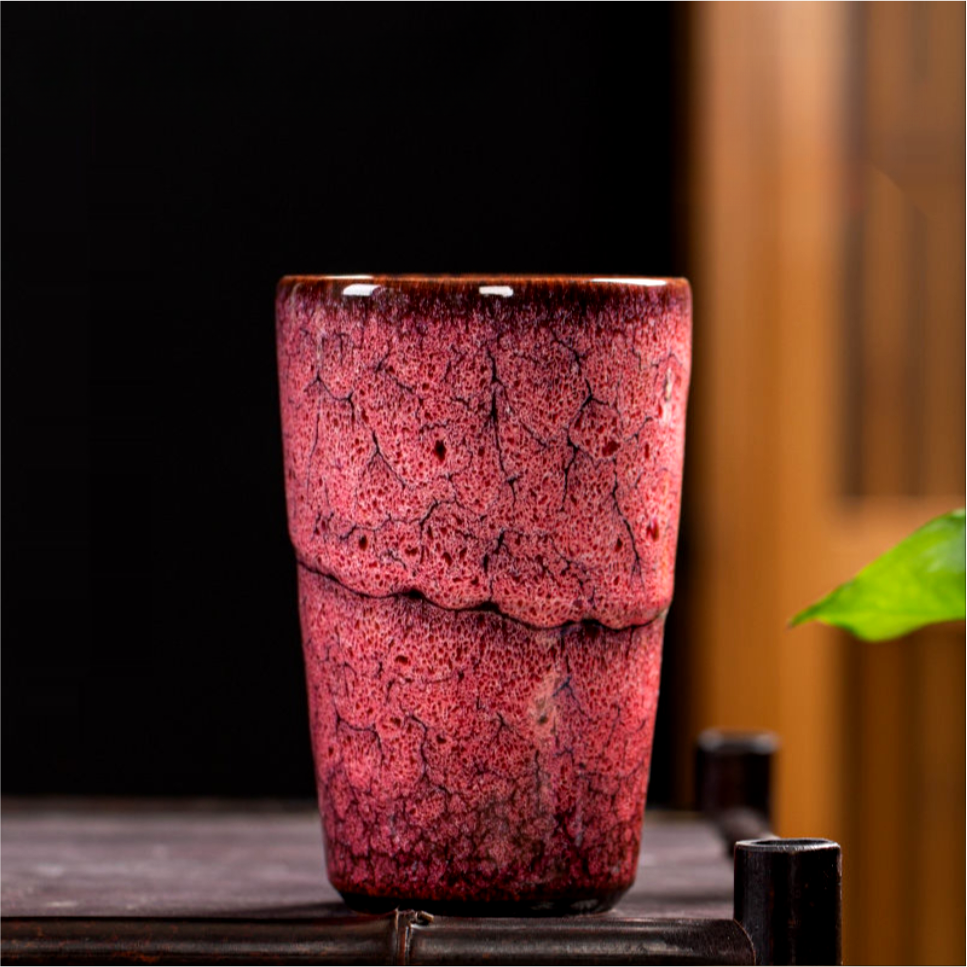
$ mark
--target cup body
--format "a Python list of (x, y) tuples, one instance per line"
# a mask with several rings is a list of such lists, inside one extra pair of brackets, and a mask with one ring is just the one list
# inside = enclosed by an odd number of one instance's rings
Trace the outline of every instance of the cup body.
[(636, 869), (656, 710), (664, 619), (671, 600), (679, 514), (691, 337), (691, 296), (685, 280), (555, 278), (287, 277), (278, 284), (277, 333), (289, 527), (296, 553), (313, 745), (330, 880), (352, 906), (373, 911), (402, 904), (450, 912), (537, 913), (603, 910), (631, 885)]

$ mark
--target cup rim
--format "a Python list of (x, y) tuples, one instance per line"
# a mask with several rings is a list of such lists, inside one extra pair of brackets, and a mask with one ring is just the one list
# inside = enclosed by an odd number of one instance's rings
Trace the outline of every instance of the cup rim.
[(601, 286), (660, 288), (666, 287), (675, 288), (689, 287), (688, 279), (680, 276), (630, 276), (543, 274), (361, 274), (297, 274), (284, 275), (279, 281), (279, 286), (301, 283), (319, 284), (356, 283), (382, 286), (426, 284), (443, 287), (519, 285), (570, 285), (594, 287)]

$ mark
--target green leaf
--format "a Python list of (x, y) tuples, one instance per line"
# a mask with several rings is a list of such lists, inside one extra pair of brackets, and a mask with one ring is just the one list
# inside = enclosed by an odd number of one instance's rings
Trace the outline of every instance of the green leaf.
[(795, 616), (789, 624), (793, 626), (815, 620), (840, 627), (865, 640), (884, 640), (901, 636), (928, 624), (965, 618), (965, 510), (959, 509), (935, 518), (868, 565), (853, 578)]

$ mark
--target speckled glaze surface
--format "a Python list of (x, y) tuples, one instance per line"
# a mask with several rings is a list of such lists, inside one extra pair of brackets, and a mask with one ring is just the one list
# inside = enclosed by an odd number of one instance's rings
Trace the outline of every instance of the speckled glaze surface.
[(690, 293), (685, 280), (543, 278), (287, 277), (278, 284), (277, 331), (289, 525), (297, 556), (313, 743), (331, 881), (353, 905), (375, 910), (401, 901), (431, 909), (519, 913), (603, 909), (630, 886), (636, 866), (657, 698), (664, 617), (671, 600), (678, 525), (691, 340)]

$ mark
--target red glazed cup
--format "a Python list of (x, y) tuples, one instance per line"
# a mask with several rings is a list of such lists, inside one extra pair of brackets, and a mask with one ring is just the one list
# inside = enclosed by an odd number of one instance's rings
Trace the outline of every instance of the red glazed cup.
[(353, 908), (374, 911), (401, 905), (447, 912), (517, 915), (605, 910), (632, 884), (637, 864), (658, 691), (663, 624), (671, 600), (679, 514), (691, 336), (691, 290), (682, 279), (294, 276), (280, 281), (277, 297), (277, 333), (289, 527), (297, 558), (313, 745), (330, 880)]

